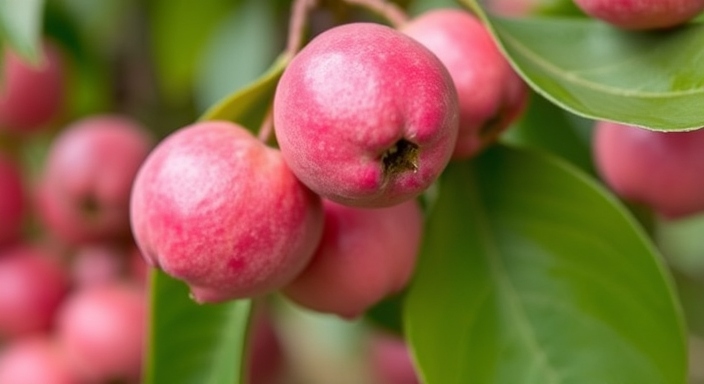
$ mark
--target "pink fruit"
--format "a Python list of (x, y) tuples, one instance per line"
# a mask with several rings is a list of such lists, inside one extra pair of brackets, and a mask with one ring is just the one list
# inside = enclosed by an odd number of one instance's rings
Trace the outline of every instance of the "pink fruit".
[(57, 349), (55, 343), (46, 336), (33, 336), (16, 340), (4, 346), (0, 354), (0, 383), (7, 384), (81, 384)]
[(267, 147), (243, 128), (230, 122), (214, 121), (193, 124), (172, 134), (155, 149), (139, 172), (132, 195), (131, 213), (133, 230), (137, 243), (148, 262), (190, 285), (193, 298), (199, 302), (215, 302), (266, 294), (291, 281), (307, 264), (321, 236), (323, 219), (320, 199), (296, 179), (277, 150)]
[(136, 122), (126, 117), (107, 115), (98, 115), (85, 118), (70, 125), (58, 136), (51, 146), (44, 169), (39, 181), (38, 194), (39, 213), (48, 229), (64, 241), (72, 244), (123, 238), (129, 236), (129, 200), (132, 183), (139, 168), (151, 149), (152, 139), (149, 133)]
[(704, 208), (704, 154), (704, 130), (685, 132), (658, 132), (610, 122), (598, 122), (595, 127), (595, 134), (593, 147), (596, 166), (604, 180), (614, 191), (625, 199), (649, 205), (665, 216), (674, 219), (701, 212)]
[(84, 287), (92, 285), (107, 284), (112, 283), (120, 279), (126, 271), (130, 256), (127, 251), (107, 244), (92, 244), (79, 247), (75, 252), (71, 261), (71, 269), (73, 281), (77, 287)]
[(0, 246), (16, 240), (20, 237), (23, 220), (26, 210), (26, 200), (22, 177), (18, 165), (0, 152)]
[(65, 71), (62, 54), (54, 44), (46, 42), (44, 46), (44, 55), (43, 62), (37, 65), (32, 65), (10, 50), (5, 50), (2, 72), (2, 80), (0, 87), (0, 130), (5, 130), (17, 133), (25, 133), (35, 131), (39, 129), (56, 117), (62, 108), (65, 96)]
[(13, 247), (0, 251), (0, 337), (16, 337), (36, 332), (47, 331), (53, 321), (55, 313), (69, 289), (68, 279), (63, 269), (52, 256), (43, 250), (27, 245), (18, 245)]
[(92, 286), (74, 291), (61, 308), (58, 315), (56, 332), (59, 346), (72, 369), (86, 382), (108, 382), (108, 380), (134, 380), (139, 378), (145, 341), (146, 311), (146, 300), (143, 291), (130, 286), (114, 283)]
[(452, 158), (459, 159), (469, 158), (491, 143), (516, 120), (525, 108), (528, 90), (521, 78), (516, 74), (498, 48), (493, 38), (485, 26), (474, 15), (459, 9), (439, 9), (424, 13), (402, 27), (401, 31), (420, 42), (436, 55), (447, 68), (453, 80), (458, 93), (460, 118), (457, 141)]
[(416, 372), (407, 344), (400, 337), (384, 334), (374, 334), (371, 339), (370, 348), (371, 369), (375, 377), (379, 380), (379, 384), (416, 384), (420, 383), (417, 372)]
[(246, 382), (252, 384), (271, 384), (280, 383), (286, 363), (283, 348), (280, 339), (268, 314), (264, 312), (258, 312), (253, 316), (248, 347), (248, 378)]
[(427, 188), (443, 170), (449, 160), (457, 135), (457, 94), (447, 71), (435, 56), (417, 42), (388, 27), (370, 23), (352, 23), (332, 28), (317, 36), (292, 60), (278, 84), (274, 102), (274, 117), (276, 136), (284, 158), (298, 178), (321, 196), (343, 204), (365, 207), (389, 206), (413, 198)]
[(325, 224), (322, 240), (310, 264), (283, 292), (290, 299), (305, 307), (318, 311), (337, 314), (347, 318), (356, 317), (383, 298), (404, 288), (412, 274), (418, 254), (422, 231), (422, 214), (417, 202), (412, 200), (388, 208), (366, 209), (349, 207), (324, 200)]
[(684, 23), (691, 19), (704, 10), (704, 0), (660, 0), (656, 1), (650, 0), (575, 0), (576, 4), (587, 14), (621, 28), (633, 30), (659, 29), (673, 27)]

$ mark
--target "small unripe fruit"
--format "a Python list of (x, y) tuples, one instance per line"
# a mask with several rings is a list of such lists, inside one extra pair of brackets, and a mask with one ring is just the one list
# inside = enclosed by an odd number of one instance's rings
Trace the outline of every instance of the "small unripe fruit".
[(12, 51), (6, 50), (2, 67), (2, 78), (0, 82), (0, 129), (17, 133), (27, 133), (36, 131), (56, 117), (63, 105), (65, 94), (65, 70), (62, 55), (56, 46), (48, 42), (43, 45), (44, 61), (38, 65), (32, 65)]
[(582, 0), (575, 0), (576, 4), (586, 13), (591, 16), (602, 20), (620, 28), (632, 30), (662, 29), (676, 26), (684, 23), (691, 19), (704, 10), (704, 0)]
[(424, 13), (401, 27), (401, 31), (423, 44), (438, 57), (448, 70), (453, 80), (458, 93), (460, 118), (457, 141), (452, 158), (459, 159), (470, 158), (497, 139), (521, 113), (525, 108), (528, 90), (521, 78), (517, 75), (500, 51), (493, 38), (483, 23), (468, 12), (458, 9), (439, 9)]
[(68, 291), (69, 285), (68, 278), (63, 268), (58, 263), (55, 257), (44, 250), (26, 245), (17, 245), (0, 252), (0, 337), (16, 337), (48, 330), (52, 323), (56, 312), (63, 299)]
[(67, 127), (51, 145), (38, 188), (38, 212), (47, 227), (60, 239), (70, 244), (126, 238), (129, 234), (129, 202), (132, 183), (140, 166), (152, 147), (152, 136), (138, 123), (126, 117), (107, 115), (99, 115), (85, 118)]
[(243, 128), (230, 122), (210, 121), (197, 123), (177, 131), (156, 147), (139, 172), (132, 194), (131, 214), (133, 233), (144, 256), (150, 264), (189, 284), (193, 298), (199, 302), (216, 302), (265, 294), (277, 289), (292, 280), (307, 264), (321, 236), (323, 219), (320, 199), (297, 180), (277, 150), (266, 146)]
[(605, 182), (619, 195), (625, 199), (649, 205), (664, 216), (674, 219), (704, 211), (704, 129), (687, 132), (660, 132), (609, 122), (598, 122), (595, 127), (595, 133), (593, 146), (596, 165)]
[(324, 200), (325, 223), (323, 237), (315, 255), (306, 269), (290, 284), (282, 290), (288, 298), (303, 306), (317, 311), (336, 314), (346, 318), (356, 317), (385, 297), (403, 289), (412, 275), (419, 250), (422, 233), (422, 214), (417, 201), (411, 200), (388, 208), (364, 209), (345, 206)]
[(93, 286), (75, 291), (67, 298), (58, 315), (56, 332), (60, 349), (76, 374), (87, 382), (108, 382), (108, 380), (134, 380), (139, 379), (145, 339), (146, 313), (146, 298), (143, 291), (130, 286), (114, 283)]
[(21, 233), (23, 220), (26, 210), (26, 199), (22, 176), (17, 164), (1, 153), (0, 154), (0, 247), (19, 238)]
[(65, 360), (58, 350), (53, 340), (43, 335), (18, 339), (4, 346), (0, 354), (0, 383), (7, 384), (83, 384), (69, 367)]
[(285, 160), (299, 179), (322, 197), (344, 204), (363, 207), (389, 206), (415, 197), (427, 188), (447, 166), (457, 135), (457, 95), (447, 70), (431, 52), (414, 40), (388, 27), (370, 23), (352, 23), (330, 29), (319, 35), (300, 51), (284, 72), (276, 90), (274, 105), (274, 119), (276, 136)]

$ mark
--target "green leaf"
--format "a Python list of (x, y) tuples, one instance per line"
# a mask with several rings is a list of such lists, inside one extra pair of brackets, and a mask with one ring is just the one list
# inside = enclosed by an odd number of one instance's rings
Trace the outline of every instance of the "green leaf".
[(498, 146), (489, 150), (473, 162), (452, 163), (441, 178), (438, 201), (430, 215), (417, 274), (409, 292), (404, 313), (405, 329), (426, 384), (592, 384), (596, 383), (685, 384), (687, 362), (683, 318), (671, 281), (656, 250), (624, 208), (601, 187), (569, 164), (557, 158), (537, 152)]
[(39, 46), (42, 28), (42, 13), (44, 4), (44, 0), (0, 0), (0, 31), (2, 35), (9, 43), (20, 55), (36, 63), (41, 59)]
[(214, 29), (229, 13), (233, 6), (241, 1), (225, 0), (151, 0), (148, 4), (150, 17), (152, 50), (159, 82), (163, 92), (164, 97), (173, 102), (181, 102), (189, 97), (196, 68), (204, 47)]
[(151, 313), (145, 384), (234, 384), (243, 382), (246, 340), (251, 308), (251, 300), (242, 300), (212, 305), (199, 305), (189, 298), (189, 290), (185, 284), (168, 276), (162, 272), (154, 270), (151, 275)]
[(261, 75), (283, 47), (283, 41), (280, 37), (278, 19), (274, 17), (276, 8), (272, 1), (246, 0), (219, 23), (202, 50), (202, 56), (195, 70), (195, 100), (200, 111), (204, 110), (235, 90), (250, 83)]
[(704, 57), (701, 53), (704, 46), (704, 23), (692, 23), (682, 27), (665, 31), (641, 32), (624, 31), (591, 18), (540, 18), (508, 19), (487, 15), (473, 0), (460, 0), (463, 4), (471, 8), (486, 21), (506, 53), (519, 71), (535, 90), (553, 102), (574, 113), (588, 118), (614, 121), (661, 130), (682, 130), (704, 127), (704, 63)]
[(261, 121), (269, 109), (275, 90), (279, 78), (290, 61), (290, 55), (282, 54), (277, 59), (269, 70), (258, 79), (248, 86), (228, 96), (205, 112), (202, 116), (200, 120), (228, 120), (235, 121), (251, 129), (255, 128), (254, 125)]
[(596, 175), (591, 152), (591, 129), (593, 121), (581, 118), (558, 107), (538, 94), (534, 93), (530, 96), (529, 106), (521, 119), (502, 136), (502, 141), (521, 145), (534, 147), (546, 150), (568, 160), (582, 169), (593, 175)]

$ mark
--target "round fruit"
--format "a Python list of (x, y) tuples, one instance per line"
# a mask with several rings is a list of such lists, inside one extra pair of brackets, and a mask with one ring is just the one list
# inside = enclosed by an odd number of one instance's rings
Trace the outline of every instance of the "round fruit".
[(426, 189), (438, 176), (447, 164), (455, 144), (458, 123), (457, 94), (447, 71), (437, 58), (418, 42), (388, 27), (370, 23), (352, 23), (330, 29), (317, 36), (293, 59), (283, 74), (276, 91), (274, 103), (274, 119), (276, 136), (285, 160), (299, 179), (321, 196), (343, 204), (365, 207), (389, 206), (413, 198)]
[(146, 298), (143, 291), (127, 285), (113, 283), (92, 286), (75, 291), (68, 298), (58, 314), (56, 331), (60, 349), (71, 367), (85, 382), (111, 382), (108, 380), (136, 380), (140, 376), (146, 325)]
[(230, 122), (210, 121), (195, 124), (174, 132), (154, 150), (138, 174), (132, 194), (131, 213), (133, 232), (146, 261), (190, 285), (193, 298), (199, 302), (215, 302), (266, 294), (291, 281), (308, 263), (321, 237), (323, 218), (320, 199), (297, 180), (284, 161), (279, 151), (266, 146), (243, 128)]
[(53, 321), (55, 313), (68, 291), (69, 285), (68, 278), (64, 270), (51, 255), (41, 249), (27, 245), (19, 245), (0, 251), (0, 337), (15, 337), (48, 330)]
[(704, 0), (660, 0), (656, 1), (650, 0), (575, 0), (575, 2), (584, 12), (593, 17), (600, 19), (620, 28), (632, 30), (638, 30), (657, 29), (673, 27), (684, 23), (693, 18), (704, 10)]
[(411, 200), (388, 208), (366, 209), (349, 207), (324, 200), (325, 224), (322, 240), (310, 264), (294, 281), (282, 290), (286, 296), (304, 307), (318, 311), (337, 314), (347, 318), (356, 317), (385, 297), (404, 288), (413, 272), (419, 249), (422, 232), (422, 214), (417, 201)]
[(0, 383), (7, 384), (80, 384), (81, 382), (70, 368), (52, 340), (45, 336), (37, 336), (18, 339), (4, 346), (0, 354)]
[(38, 203), (39, 213), (47, 227), (62, 240), (71, 244), (122, 238), (129, 235), (129, 203), (131, 187), (137, 171), (152, 147), (152, 137), (142, 126), (127, 117), (108, 115), (98, 115), (85, 118), (67, 127), (51, 145), (38, 188)]
[(604, 180), (614, 191), (625, 199), (649, 205), (666, 217), (677, 218), (701, 212), (704, 208), (704, 176), (704, 129), (687, 132), (660, 132), (609, 122), (598, 122), (595, 127), (595, 134), (593, 147), (596, 166)]
[(457, 141), (452, 158), (459, 159), (469, 158), (494, 141), (525, 109), (528, 94), (527, 88), (522, 80), (514, 71), (500, 51), (488, 30), (476, 17), (467, 12), (457, 9), (439, 9), (424, 13), (402, 27), (401, 31), (420, 42), (436, 55), (448, 69), (458, 93), (460, 118)]
[(12, 51), (6, 49), (2, 66), (2, 80), (0, 87), (0, 130), (4, 130), (19, 133), (36, 131), (52, 120), (61, 110), (65, 96), (65, 70), (62, 55), (58, 48), (52, 43), (46, 42), (43, 47), (43, 61), (37, 65), (32, 65)]
[(4, 245), (15, 240), (19, 239), (26, 209), (26, 200), (22, 177), (18, 165), (0, 152), (0, 219), (0, 245)]

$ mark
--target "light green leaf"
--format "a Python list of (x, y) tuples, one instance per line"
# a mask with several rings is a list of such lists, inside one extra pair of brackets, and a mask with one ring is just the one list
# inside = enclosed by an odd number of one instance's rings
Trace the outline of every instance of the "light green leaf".
[(241, 300), (221, 304), (199, 305), (189, 298), (189, 291), (186, 285), (157, 270), (153, 270), (151, 276), (151, 305), (149, 339), (144, 384), (235, 384), (243, 382), (247, 332), (252, 304), (250, 300)]
[(499, 146), (489, 150), (473, 162), (451, 164), (441, 178), (438, 200), (430, 216), (417, 273), (408, 295), (404, 316), (405, 329), (426, 384), (685, 384), (687, 363), (683, 318), (671, 281), (656, 250), (624, 208), (602, 188), (565, 161), (536, 152)]
[(465, 5), (471, 8), (487, 22), (508, 56), (532, 87), (551, 101), (579, 115), (594, 119), (614, 121), (661, 130), (680, 130), (704, 127), (704, 64), (704, 57), (701, 53), (704, 46), (704, 23), (694, 23), (668, 31), (636, 32), (624, 31), (591, 18), (540, 18), (508, 19), (487, 15), (473, 0), (459, 0)]
[(42, 13), (44, 4), (44, 0), (0, 0), (0, 31), (4, 39), (22, 56), (36, 63), (41, 59), (39, 50), (42, 27)]

